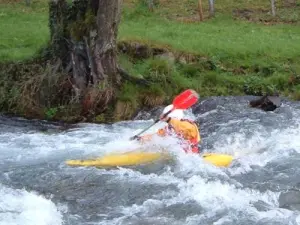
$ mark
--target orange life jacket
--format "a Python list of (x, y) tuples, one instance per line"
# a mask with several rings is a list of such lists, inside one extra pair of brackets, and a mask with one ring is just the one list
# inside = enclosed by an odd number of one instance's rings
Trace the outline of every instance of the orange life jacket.
[(183, 119), (179, 120), (175, 119), (171, 119), (168, 123), (168, 125), (164, 128), (159, 130), (158, 133), (161, 136), (168, 135), (172, 135), (170, 134), (174, 133), (178, 136), (181, 141), (181, 144), (186, 152), (200, 153), (199, 152), (199, 150), (198, 145), (201, 140), (201, 139), (197, 125), (195, 122), (187, 119)]

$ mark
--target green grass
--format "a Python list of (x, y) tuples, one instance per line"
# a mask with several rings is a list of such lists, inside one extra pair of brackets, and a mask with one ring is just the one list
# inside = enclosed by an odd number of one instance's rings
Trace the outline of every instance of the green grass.
[[(283, 71), (282, 72), (278, 71), (261, 75), (258, 73), (249, 73), (243, 76), (232, 73), (233, 72), (223, 71), (217, 67), (211, 70), (205, 70), (200, 63), (191, 65), (178, 63), (159, 58), (140, 60), (131, 63), (125, 56), (121, 56), (120, 64), (125, 68), (126, 67), (131, 68), (130, 71), (132, 75), (136, 76), (143, 73), (143, 77), (154, 84), (159, 86), (163, 92), (163, 95), (172, 97), (182, 90), (189, 88), (194, 89), (204, 97), (214, 95), (242, 95), (246, 94), (253, 95), (262, 95), (266, 93), (273, 93), (276, 91), (283, 93), (288, 89), (291, 93), (293, 90), (293, 86), (289, 82), (290, 74)], [(125, 96), (127, 101), (132, 98), (137, 99), (140, 94), (145, 92), (145, 88), (136, 87), (127, 85), (126, 88), (121, 90), (120, 96)]]
[(10, 3), (8, 4), (0, 3), (0, 61), (14, 61), (27, 59), (31, 57), (38, 51), (40, 47), (44, 46), (49, 39), (48, 19), (47, 10), (47, 4), (33, 1), (31, 7), (26, 7), (24, 0), (19, 3)]
[[(276, 17), (271, 16), (271, 12), (270, 1), (246, 0), (248, 1), (240, 0), (225, 0), (221, 1), (215, 2), (215, 15), (226, 15), (233, 16), (236, 18), (240, 18), (261, 23), (270, 23), (277, 22), (292, 23), (296, 23), (300, 24), (300, 5), (299, 3), (292, 5), (285, 5), (283, 1), (276, 1)], [(155, 8), (155, 13), (162, 17), (183, 21), (187, 22), (194, 21), (199, 21), (198, 8), (198, 0), (159, 0), (159, 4)], [(209, 10), (208, 1), (202, 1), (204, 20), (209, 19)], [(127, 4), (131, 7), (134, 5), (143, 5), (144, 8), (146, 4), (141, 4), (141, 2), (146, 2), (143, 0), (126, 0)]]
[[(163, 82), (167, 92), (173, 89), (180, 89), (190, 87), (200, 90), (208, 95), (213, 92), (217, 94), (231, 93), (241, 94), (246, 87), (253, 93), (263, 85), (264, 90), (273, 85), (281, 90), (287, 87), (287, 81), (292, 69), (295, 73), (300, 73), (300, 68), (297, 64), (300, 60), (300, 26), (288, 24), (281, 24), (270, 26), (232, 19), (229, 9), (244, 8), (251, 7), (251, 10), (266, 9), (269, 4), (252, 0), (239, 2), (238, 8), (232, 0), (227, 0), (222, 3), (216, 3), (216, 17), (201, 23), (186, 23), (168, 19), (171, 14), (183, 8), (189, 14), (196, 14), (195, 8), (197, 1), (193, 0), (175, 1), (170, 2), (162, 0), (155, 12), (150, 14), (144, 6), (137, 5), (135, 0), (130, 8), (127, 0), (123, 11), (123, 15), (119, 29), (118, 40), (138, 40), (142, 42), (167, 46), (176, 51), (191, 53), (207, 57), (213, 65), (214, 69), (209, 69), (200, 63), (196, 65), (171, 65), (162, 60), (152, 59), (131, 63), (126, 56), (119, 56), (120, 62), (129, 73), (137, 77), (143, 77), (154, 82)], [(46, 1), (37, 0), (32, 2), (31, 6), (27, 7), (23, 1), (16, 3), (2, 3), (0, 9), (0, 61), (14, 61), (27, 59), (33, 56), (49, 40), (48, 17), (48, 6)], [(248, 78), (236, 76), (231, 70), (240, 67), (245, 68)], [(236, 88), (235, 91), (230, 91), (233, 84)], [(208, 7), (205, 2), (204, 9)], [(262, 84), (257, 84), (259, 79)], [(223, 66), (226, 70), (222, 70)]]
[[(232, 17), (218, 12), (230, 12), (228, 9), (252, 7), (252, 9), (264, 9), (270, 5), (255, 0), (234, 2), (231, 0), (227, 0), (222, 3), (216, 3), (217, 18), (201, 23), (188, 24), (164, 19), (156, 15), (168, 10), (169, 13), (184, 7), (193, 9), (197, 2), (193, 0), (186, 0), (181, 3), (177, 1), (171, 2), (164, 2), (158, 7), (157, 12), (153, 14), (146, 12), (144, 7), (132, 8), (124, 7), (123, 13), (124, 17), (120, 25), (119, 36), (119, 40), (124, 40), (139, 39), (143, 41), (149, 41), (169, 45), (175, 49), (209, 56), (219, 60), (228, 62), (253, 61), (264, 60), (267, 56), (270, 60), (277, 60), (294, 58), (299, 59), (300, 55), (300, 26), (288, 25), (282, 25), (266, 26), (232, 19)], [(49, 40), (48, 17), (48, 9), (47, 2), (37, 0), (32, 2), (31, 7), (26, 7), (24, 2), (14, 3), (2, 3), (0, 9), (0, 61), (7, 60), (19, 60), (31, 57), (42, 46)], [(175, 7), (175, 2), (178, 7)]]
[(119, 32), (119, 40), (125, 40), (138, 39), (168, 45), (177, 50), (199, 54), (216, 58), (214, 59), (228, 62), (245, 60), (254, 61), (263, 60), (268, 57), (268, 61), (277, 60), (286, 60), (290, 58), (300, 58), (300, 26), (286, 25), (265, 26), (241, 21), (235, 21), (231, 18), (224, 16), (220, 16), (215, 19), (203, 23), (189, 24), (175, 22), (152, 16), (145, 16), (138, 20), (134, 18), (128, 19), (125, 17), (121, 24)]
[[(299, 24), (300, 6), (289, 8), (278, 7), (278, 17), (270, 19), (267, 13), (270, 2), (254, 0), (225, 0), (221, 2), (216, 2), (216, 17), (211, 19), (205, 18), (204, 22), (197, 22), (197, 0), (160, 0), (160, 4), (153, 12), (149, 12), (145, 5), (137, 4), (137, 0), (126, 0), (123, 9), (123, 14), (119, 29), (118, 41), (135, 41), (161, 47), (168, 47), (175, 55), (179, 52), (201, 56), (199, 60), (189, 64), (174, 61), (170, 58), (157, 57), (145, 59), (133, 59), (128, 55), (120, 54), (118, 59), (122, 67), (133, 76), (137, 78), (144, 78), (152, 84), (147, 87), (124, 81), (117, 94), (119, 105), (119, 111), (125, 111), (126, 118), (139, 107), (152, 107), (169, 101), (177, 94), (186, 88), (194, 88), (201, 96), (232, 95), (260, 95), (267, 92), (271, 93), (276, 91), (300, 100), (300, 28)], [(9, 70), (3, 61), (20, 61), (32, 58), (49, 40), (48, 15), (48, 5), (46, 0), (38, 0), (32, 1), (31, 6), (27, 7), (24, 1), (16, 0), (12, 3), (6, 0), (0, 4), (0, 64), (2, 68), (0, 72), (0, 92), (3, 97), (0, 102), (0, 109), (20, 113), (32, 113), (18, 110), (19, 98), (22, 94), (22, 85), (29, 78), (37, 78), (44, 73), (42, 67), (36, 72), (30, 70), (35, 68), (27, 64), (19, 65), (20, 71), (12, 69), (18, 66), (14, 64)], [(78, 113), (70, 114), (67, 111), (73, 111), (69, 105), (52, 105), (44, 109), (46, 119), (56, 117), (64, 106), (67, 112), (61, 116), (76, 117)], [(240, 14), (235, 17), (244, 17), (242, 9), (249, 8), (252, 12), (250, 21), (234, 19), (231, 10), (238, 10)], [(267, 21), (296, 22), (292, 24), (275, 24), (268, 26), (251, 21)], [(96, 118), (100, 121), (104, 121), (107, 115), (101, 114)], [(207, 1), (204, 1), (204, 12), (207, 17)], [(110, 106), (113, 113), (113, 108), (118, 106)]]

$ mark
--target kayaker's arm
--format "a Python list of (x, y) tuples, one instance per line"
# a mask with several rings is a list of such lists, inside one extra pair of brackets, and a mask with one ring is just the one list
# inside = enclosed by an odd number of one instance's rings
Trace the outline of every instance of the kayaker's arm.
[(139, 136), (137, 140), (141, 142), (150, 141), (152, 138), (153, 134), (149, 134), (147, 135)]
[(144, 142), (146, 141), (150, 141), (152, 139), (153, 135), (157, 134), (159, 136), (165, 136), (166, 134), (166, 129), (162, 129), (164, 128), (160, 129), (156, 132), (157, 133), (145, 135), (141, 136), (136, 140)]

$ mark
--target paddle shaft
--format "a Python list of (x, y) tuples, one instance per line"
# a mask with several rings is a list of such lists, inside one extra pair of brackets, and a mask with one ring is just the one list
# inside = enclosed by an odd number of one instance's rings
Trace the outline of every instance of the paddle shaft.
[[(155, 122), (143, 130), (142, 131), (131, 138), (130, 139), (132, 140), (136, 138), (143, 133), (149, 129), (153, 126), (160, 121), (160, 119), (156, 119)], [(174, 110), (177, 108), (172, 108), (174, 109), (170, 110), (165, 114), (164, 115), (162, 118), (164, 118)]]

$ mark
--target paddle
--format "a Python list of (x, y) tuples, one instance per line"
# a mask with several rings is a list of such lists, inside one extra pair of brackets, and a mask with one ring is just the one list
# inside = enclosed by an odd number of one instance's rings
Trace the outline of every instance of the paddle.
[(154, 123), (148, 127), (146, 128), (136, 135), (130, 138), (130, 140), (134, 140), (134, 139), (138, 138), (138, 136), (144, 132), (149, 129), (157, 123), (162, 119), (168, 116), (168, 114), (169, 114), (176, 109), (187, 109), (193, 105), (198, 101), (199, 97), (198, 93), (195, 91), (191, 89), (189, 89), (176, 96), (174, 99), (172, 103), (173, 104), (173, 108), (166, 113), (160, 118), (156, 119)]

